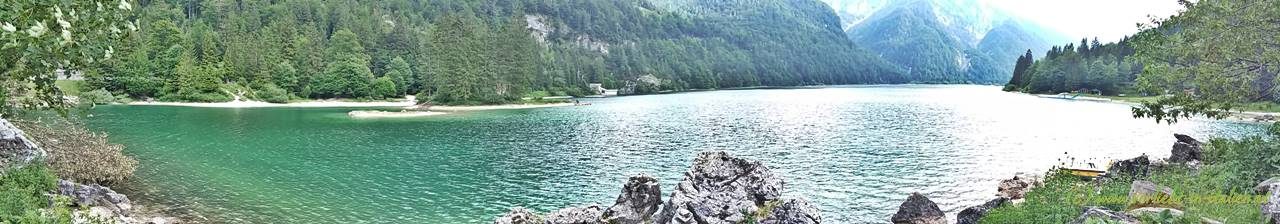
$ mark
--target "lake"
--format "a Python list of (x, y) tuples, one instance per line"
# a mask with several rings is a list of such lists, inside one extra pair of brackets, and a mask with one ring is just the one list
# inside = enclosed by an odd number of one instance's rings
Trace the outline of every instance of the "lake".
[(784, 196), (808, 198), (821, 209), (824, 220), (833, 223), (886, 223), (910, 192), (921, 192), (940, 204), (951, 220), (963, 208), (994, 198), (997, 182), (1020, 172), (1043, 172), (1061, 161), (1124, 159), (1144, 154), (1167, 157), (1175, 133), (1186, 133), (1205, 140), (1208, 136), (1237, 137), (1262, 133), (1264, 124), (1196, 120), (1170, 125), (1132, 118), (1127, 105), (1040, 98), (1030, 95), (1000, 92), (1000, 87), (911, 85), (717, 91), (591, 99), (592, 106), (472, 112), (408, 119), (355, 120), (345, 114), (353, 109), (279, 108), (229, 109), (150, 106), (103, 106), (95, 110), (90, 126), (110, 133), (112, 141), (123, 144), (141, 163), (134, 179), (124, 187), (133, 199), (175, 205), (174, 209), (223, 223), (488, 223), (515, 205), (542, 211), (592, 203), (611, 204), (629, 175), (644, 172), (659, 177), (665, 200), (699, 151), (723, 150), (740, 157), (760, 160), (786, 180)]

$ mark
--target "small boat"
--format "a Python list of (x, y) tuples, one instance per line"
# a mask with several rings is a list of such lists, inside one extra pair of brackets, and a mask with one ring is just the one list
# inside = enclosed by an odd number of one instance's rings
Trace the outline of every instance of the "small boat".
[(1062, 168), (1067, 171), (1071, 174), (1075, 176), (1090, 178), (1096, 178), (1105, 175), (1106, 171), (1105, 170), (1101, 170), (1081, 168)]

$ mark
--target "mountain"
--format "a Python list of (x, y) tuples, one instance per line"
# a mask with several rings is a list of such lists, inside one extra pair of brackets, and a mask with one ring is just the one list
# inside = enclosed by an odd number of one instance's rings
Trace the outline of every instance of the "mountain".
[(1043, 53), (1054, 43), (1065, 41), (1062, 35), (1034, 24), (1026, 22), (996, 8), (976, 0), (912, 0), (887, 3), (875, 0), (824, 0), (838, 10), (846, 9), (851, 11), (836, 13), (845, 17), (846, 33), (855, 43), (879, 55), (907, 72), (907, 79), (913, 82), (932, 83), (980, 83), (995, 84), (1007, 81), (1013, 72), (1009, 69), (1026, 50)]
[(840, 19), (829, 6), (818, 0), (554, 0), (393, 0), (371, 1), (341, 0), (281, 0), (273, 1), (143, 1), (134, 15), (140, 28), (114, 48), (118, 56), (85, 71), (89, 89), (105, 89), (117, 95), (173, 101), (228, 101), (232, 92), (251, 99), (270, 99), (281, 102), (299, 98), (382, 98), (419, 93), (421, 99), (443, 104), (484, 104), (501, 103), (539, 95), (587, 95), (589, 83), (600, 83), (606, 88), (630, 89), (637, 93), (756, 86), (784, 86), (830, 84), (905, 83), (898, 67), (850, 41), (841, 28)]

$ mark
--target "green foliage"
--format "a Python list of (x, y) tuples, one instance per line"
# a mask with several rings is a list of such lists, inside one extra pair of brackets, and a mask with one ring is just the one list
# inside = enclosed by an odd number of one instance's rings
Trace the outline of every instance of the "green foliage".
[(96, 105), (100, 105), (114, 103), (116, 102), (116, 98), (109, 92), (104, 89), (100, 89), (81, 93), (79, 97), (79, 103), (83, 105), (87, 105), (91, 106)]
[(1180, 118), (1202, 115), (1217, 117), (1242, 103), (1280, 99), (1277, 95), (1277, 70), (1280, 66), (1280, 40), (1280, 29), (1276, 29), (1275, 21), (1280, 13), (1280, 5), (1270, 1), (1258, 2), (1234, 0), (1208, 0), (1204, 1), (1180, 1), (1185, 8), (1181, 13), (1171, 18), (1144, 25), (1144, 31), (1135, 38), (1136, 59), (1145, 65), (1138, 83), (1140, 88), (1147, 92), (1171, 95), (1167, 98), (1149, 103), (1134, 109), (1135, 116), (1154, 119), (1158, 121), (1175, 122)]
[(0, 176), (0, 222), (15, 223), (21, 223), (22, 217), (31, 212), (37, 212), (37, 209), (44, 208), (48, 205), (48, 199), (44, 194), (53, 191), (56, 187), (56, 178), (52, 172), (46, 167), (38, 163), (17, 169), (5, 170)]
[(376, 99), (380, 99), (397, 96), (397, 86), (391, 78), (387, 77), (382, 77), (374, 80), (370, 87), (369, 96)]
[(1013, 68), (1014, 74), (1007, 85), (1006, 91), (1022, 91), (1031, 93), (1052, 94), (1070, 92), (1099, 93), (1103, 95), (1116, 95), (1133, 85), (1134, 80), (1137, 76), (1137, 72), (1141, 71), (1140, 65), (1136, 66), (1127, 59), (1135, 52), (1129, 45), (1133, 38), (1126, 38), (1119, 42), (1103, 44), (1099, 43), (1096, 39), (1091, 42), (1086, 39), (1082, 39), (1078, 46), (1074, 43), (1063, 46), (1055, 46), (1046, 53), (1046, 57), (1035, 61), (1030, 51), (1018, 59)]
[(358, 57), (346, 57), (345, 60), (334, 62), (327, 66), (325, 72), (312, 80), (310, 85), (311, 95), (315, 97), (325, 98), (344, 97), (350, 97), (355, 98), (368, 96), (368, 88), (373, 78), (373, 74), (365, 64), (367, 64)]
[(288, 92), (284, 89), (279, 87), (274, 84), (265, 84), (260, 86), (259, 86), (255, 92), (257, 99), (267, 102), (272, 103), (286, 103), (290, 100), (290, 96)]
[(112, 41), (123, 37), (137, 25), (127, 20), (133, 5), (127, 1), (95, 0), (73, 1), (33, 1), (5, 0), (0, 2), (4, 9), (0, 11), (0, 92), (4, 92), (0, 106), (0, 114), (7, 115), (18, 109), (47, 108), (64, 109), (68, 106), (62, 98), (62, 93), (55, 85), (59, 69), (73, 71), (90, 67), (113, 57)]
[(391, 80), (396, 88), (394, 94), (402, 94), (410, 92), (410, 87), (420, 85), (415, 82), (418, 82), (409, 64), (401, 57), (396, 57), (391, 62), (386, 70), (386, 73), (382, 76)]
[(178, 75), (176, 96), (169, 96), (183, 101), (202, 102), (224, 102), (232, 100), (232, 99), (223, 88), (223, 78), (228, 72), (221, 63), (215, 64), (194, 65), (192, 60), (184, 60), (177, 69)]

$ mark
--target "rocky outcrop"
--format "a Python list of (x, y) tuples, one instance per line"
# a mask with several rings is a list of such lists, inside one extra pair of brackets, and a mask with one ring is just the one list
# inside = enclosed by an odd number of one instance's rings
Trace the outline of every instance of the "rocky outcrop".
[(587, 205), (589, 206), (567, 208), (548, 213), (545, 217), (545, 224), (604, 224), (605, 222), (601, 219), (603, 212), (599, 205)]
[(1107, 171), (1107, 176), (1118, 177), (1124, 176), (1125, 177), (1144, 178), (1149, 175), (1150, 171), (1151, 161), (1147, 155), (1143, 155), (1141, 156), (1112, 163), (1110, 167)]
[(542, 219), (538, 216), (529, 210), (522, 207), (516, 207), (502, 216), (497, 218), (494, 222), (494, 224), (542, 224)]
[(1165, 207), (1170, 206), (1161, 203), (1169, 200), (1172, 196), (1173, 192), (1172, 188), (1158, 185), (1150, 181), (1140, 181), (1142, 180), (1132, 182), (1128, 198), (1132, 206), (1141, 207)]
[(1180, 163), (1193, 162), (1197, 163), (1203, 159), (1203, 150), (1199, 141), (1189, 136), (1179, 134), (1175, 134), (1175, 138), (1179, 140), (1173, 144), (1170, 157), (1167, 161), (1171, 163)]
[[(655, 178), (642, 174), (630, 178), (615, 201), (614, 205), (602, 211), (598, 205), (564, 209), (550, 213), (541, 218), (527, 209), (517, 208), (496, 219), (494, 224), (542, 223), (549, 224), (630, 223), (654, 223), (658, 224), (679, 223), (720, 224), (742, 223), (757, 219), (759, 223), (784, 224), (820, 224), (821, 219), (818, 209), (805, 200), (789, 200), (781, 198), (784, 182), (760, 162), (732, 157), (724, 152), (705, 152), (699, 154), (690, 169), (666, 202), (662, 204), (660, 186)], [(653, 213), (661, 211), (656, 217)]]
[(898, 212), (891, 217), (891, 221), (895, 224), (946, 224), (947, 220), (944, 213), (939, 208), (936, 204), (923, 195), (918, 193), (912, 193), (900, 206)]
[(1184, 212), (1180, 210), (1171, 208), (1149, 207), (1143, 207), (1141, 208), (1132, 209), (1126, 212), (1126, 214), (1135, 217), (1141, 217), (1147, 215), (1159, 215), (1166, 212), (1170, 215), (1174, 217), (1178, 217), (1183, 216)]
[(1280, 178), (1272, 178), (1259, 184), (1255, 189), (1268, 195), (1268, 201), (1261, 206), (1261, 213), (1264, 217), (1264, 219), (1271, 223), (1280, 223)]
[(20, 167), (44, 156), (45, 152), (35, 145), (33, 141), (29, 140), (20, 129), (5, 119), (0, 119), (0, 173), (15, 167)]
[(802, 199), (788, 199), (776, 208), (772, 209), (766, 218), (760, 221), (761, 224), (817, 224), (821, 223), (821, 217), (816, 214), (819, 214), (818, 209), (807, 201)]
[(1112, 211), (1099, 207), (1086, 207), (1083, 213), (1075, 219), (1067, 224), (1105, 223), (1137, 224), (1142, 222), (1135, 218), (1122, 213)]
[(107, 187), (95, 184), (84, 185), (65, 180), (59, 180), (57, 183), (57, 194), (66, 196), (72, 199), (72, 206), (93, 207), (103, 207), (116, 214), (122, 217), (128, 217), (132, 206), (128, 198), (124, 195), (116, 192)]
[(993, 199), (983, 204), (967, 208), (961, 211), (957, 216), (957, 224), (977, 224), (990, 210), (1000, 206), (1007, 202), (1008, 198), (1001, 197), (999, 198)]
[(615, 201), (614, 205), (610, 207), (604, 212), (603, 216), (606, 223), (624, 224), (640, 224), (652, 219), (653, 214), (657, 212), (662, 204), (660, 186), (655, 178), (644, 174), (631, 177), (623, 187), (622, 191)]
[(767, 202), (779, 199), (783, 188), (783, 181), (758, 161), (753, 161), (732, 157), (724, 152), (705, 152), (699, 154), (690, 170), (686, 172), (684, 180), (680, 182), (669, 197), (657, 219), (657, 223), (738, 223), (747, 220), (747, 215), (758, 213), (761, 205)]

